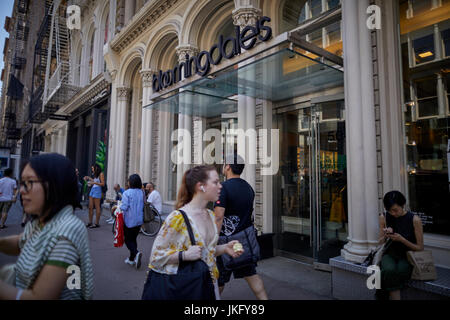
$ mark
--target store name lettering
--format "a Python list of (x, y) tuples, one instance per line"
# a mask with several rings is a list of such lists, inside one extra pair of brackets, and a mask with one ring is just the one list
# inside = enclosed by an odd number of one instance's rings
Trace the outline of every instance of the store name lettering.
[[(241, 53), (241, 49), (248, 50), (254, 47), (257, 40), (266, 41), (270, 39), (272, 34), (272, 29), (264, 24), (271, 21), (270, 17), (263, 16), (257, 21), (256, 26), (246, 26), (241, 30), (239, 26), (235, 26), (235, 36), (231, 36), (224, 39), (224, 35), (220, 35), (218, 43), (214, 44), (209, 51), (202, 51), (196, 56), (190, 57), (187, 53), (185, 62), (181, 62), (172, 69), (165, 72), (161, 70), (156, 74), (153, 75), (152, 82), (153, 91), (157, 92), (169, 87), (182, 79), (182, 74), (186, 79), (193, 75), (192, 71), (202, 76), (206, 76), (209, 72), (212, 65), (219, 65), (223, 58), (230, 59)], [(216, 50), (218, 55), (214, 60), (213, 56)], [(226, 50), (232, 45), (232, 50)]]

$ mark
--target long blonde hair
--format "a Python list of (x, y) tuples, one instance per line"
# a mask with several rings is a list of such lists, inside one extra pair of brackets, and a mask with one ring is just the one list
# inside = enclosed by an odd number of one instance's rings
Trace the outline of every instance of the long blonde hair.
[(208, 172), (212, 171), (217, 169), (211, 165), (201, 165), (192, 168), (186, 171), (183, 176), (181, 185), (177, 195), (177, 200), (175, 208), (178, 209), (182, 207), (191, 201), (195, 193), (195, 187), (198, 182), (204, 183), (209, 179)]

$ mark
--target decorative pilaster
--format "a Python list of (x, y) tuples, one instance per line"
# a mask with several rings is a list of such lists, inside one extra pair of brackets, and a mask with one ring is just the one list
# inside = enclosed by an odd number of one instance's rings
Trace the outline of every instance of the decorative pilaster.
[(127, 133), (126, 127), (127, 121), (127, 109), (129, 101), (131, 97), (131, 89), (124, 87), (117, 87), (117, 92), (116, 131), (116, 139), (117, 143), (116, 148), (116, 157), (115, 161), (117, 165), (116, 169), (117, 179), (117, 183), (124, 185), (126, 181), (125, 173), (126, 161), (126, 149), (127, 145), (126, 141)]
[[(141, 139), (140, 166), (140, 170), (141, 178), (145, 181), (151, 181), (152, 177), (151, 162), (151, 156), (153, 124), (153, 110), (149, 108), (145, 108), (142, 110)], [(149, 69), (145, 69), (140, 71), (142, 78), (143, 97), (142, 102), (142, 108), (151, 103), (151, 99), (150, 101), (149, 98), (152, 94), (152, 77), (155, 71)]]
[(349, 231), (348, 242), (340, 253), (346, 260), (358, 263), (362, 262), (372, 246), (377, 245), (378, 215), (377, 157), (376, 150), (376, 136), (372, 58), (370, 30), (366, 27), (366, 16), (365, 12), (369, 4), (369, 0), (345, 0), (343, 4), (343, 27), (344, 63), (345, 67), (344, 82), (346, 109), (346, 137), (348, 177), (348, 197)]
[(125, 0), (117, 0), (116, 20), (115, 23), (116, 28), (115, 29), (115, 34), (119, 33), (123, 27), (124, 26), (125, 10)]
[[(179, 99), (179, 110), (187, 110), (184, 114), (180, 112), (178, 115), (178, 129), (182, 130), (184, 131), (179, 131), (178, 140), (178, 144), (183, 143), (183, 155), (188, 153), (189, 157), (189, 163), (185, 163), (185, 161), (177, 167), (177, 191), (181, 185), (182, 177), (185, 171), (186, 171), (191, 167), (190, 163), (192, 162), (192, 146), (191, 142), (192, 136), (192, 118), (190, 114), (189, 115), (190, 110), (186, 107), (192, 106), (191, 96), (185, 96), (181, 95)], [(179, 60), (180, 63), (186, 61), (186, 55), (189, 55), (191, 57), (197, 55), (199, 51), (197, 47), (189, 44), (179, 45), (176, 49)], [(181, 134), (187, 130), (190, 134), (190, 135), (185, 136)], [(181, 88), (180, 91), (184, 91)]]
[[(255, 0), (246, 1), (244, 0), (235, 0), (236, 9), (232, 11), (233, 22), (234, 24), (243, 28), (249, 25), (255, 25), (263, 13), (259, 7), (259, 1)], [(249, 129), (256, 130), (256, 99), (248, 96), (238, 95), (238, 128), (245, 131)], [(244, 179), (255, 189), (256, 185), (256, 168), (255, 164), (250, 164), (248, 159), (251, 151), (256, 154), (256, 140), (254, 141), (250, 141), (246, 146), (245, 155), (240, 155), (244, 158), (246, 165), (242, 177)], [(252, 79), (256, 79), (256, 74), (254, 74)]]

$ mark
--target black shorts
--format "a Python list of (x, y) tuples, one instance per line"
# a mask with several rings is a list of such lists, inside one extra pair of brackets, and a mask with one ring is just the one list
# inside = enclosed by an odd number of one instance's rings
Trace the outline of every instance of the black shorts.
[(222, 260), (220, 256), (218, 257), (217, 258), (217, 266), (219, 271), (219, 275), (218, 284), (220, 288), (230, 281), (231, 277), (232, 273), (235, 279), (236, 279), (248, 277), (257, 274), (256, 269), (257, 264), (255, 263), (251, 265), (237, 269), (231, 270), (227, 270), (224, 268)]

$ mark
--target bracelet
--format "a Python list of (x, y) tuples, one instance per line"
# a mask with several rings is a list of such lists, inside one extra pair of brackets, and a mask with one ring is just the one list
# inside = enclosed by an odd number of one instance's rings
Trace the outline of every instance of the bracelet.
[(23, 292), (23, 291), (24, 290), (19, 288), (16, 295), (16, 299), (14, 300), (20, 300), (21, 297)]
[(183, 260), (183, 251), (179, 251), (179, 256), (178, 254), (179, 259), (179, 263), (181, 263)]

